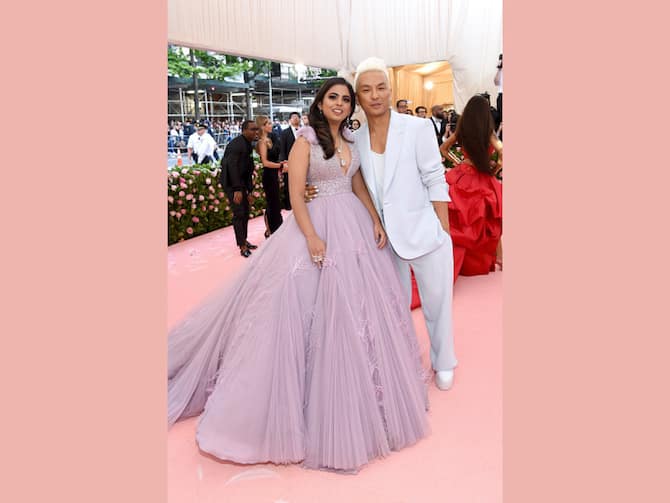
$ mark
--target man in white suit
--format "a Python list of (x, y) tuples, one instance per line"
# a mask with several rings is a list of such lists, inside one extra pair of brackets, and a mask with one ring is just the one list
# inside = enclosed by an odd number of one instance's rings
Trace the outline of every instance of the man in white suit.
[(404, 114), (398, 114), (390, 109), (391, 89), (384, 62), (377, 58), (369, 58), (358, 66), (354, 83), (357, 99), (366, 114), (367, 123), (354, 133), (361, 158), (361, 170), (372, 199), (385, 227), (389, 241), (395, 253), (396, 262), (409, 304), (411, 295), (411, 265), (416, 278), (427, 328), (431, 342), (431, 361), (437, 387), (443, 390), (449, 389), (453, 382), (454, 369), (457, 365), (454, 349), (452, 325), (453, 251), (449, 233), (448, 206), (449, 196), (440, 154), (431, 122)]

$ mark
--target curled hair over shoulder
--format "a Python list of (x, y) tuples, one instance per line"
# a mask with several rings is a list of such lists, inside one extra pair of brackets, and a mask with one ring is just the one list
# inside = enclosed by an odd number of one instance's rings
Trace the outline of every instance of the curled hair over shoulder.
[(475, 95), (468, 102), (458, 120), (455, 133), (456, 139), (467, 153), (477, 170), (483, 173), (492, 174), (492, 169), (489, 163), (489, 151), (490, 139), (494, 129), (494, 125), (489, 103), (487, 99), (481, 95)]
[(349, 92), (351, 100), (351, 110), (348, 116), (343, 119), (339, 126), (338, 131), (344, 140), (352, 144), (352, 141), (347, 139), (343, 132), (350, 118), (354, 112), (356, 101), (354, 90), (350, 83), (345, 79), (341, 77), (334, 77), (325, 81), (319, 90), (309, 110), (309, 124), (315, 131), (318, 141), (324, 152), (324, 158), (329, 159), (334, 155), (335, 151), (334, 139), (332, 136), (328, 122), (318, 108), (322, 103), (326, 95), (331, 88), (336, 85), (342, 85), (346, 86)]

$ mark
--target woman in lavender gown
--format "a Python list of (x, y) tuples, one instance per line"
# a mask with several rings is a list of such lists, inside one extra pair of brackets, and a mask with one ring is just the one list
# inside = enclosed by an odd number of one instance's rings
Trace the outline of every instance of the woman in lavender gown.
[[(201, 413), (196, 436), (200, 449), (221, 459), (242, 463), (301, 463), (309, 468), (354, 472), (369, 461), (413, 444), (427, 434), (427, 396), (420, 355), (406, 296), (400, 284), (386, 236), (359, 170), (360, 158), (346, 125), (355, 108), (355, 92), (346, 80), (336, 77), (324, 82), (310, 109), (310, 126), (301, 128), (289, 158), (292, 214), (253, 257), (233, 284), (214, 293), (171, 331), (168, 340), (168, 424)], [(305, 182), (319, 186), (320, 196), (308, 205), (304, 201)]]

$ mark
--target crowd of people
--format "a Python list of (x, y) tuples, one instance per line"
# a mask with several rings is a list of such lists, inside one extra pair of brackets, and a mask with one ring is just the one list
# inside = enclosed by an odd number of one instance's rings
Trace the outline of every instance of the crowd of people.
[[(198, 125), (204, 125), (206, 129), (206, 133), (212, 137), (218, 146), (222, 148), (241, 133), (241, 127), (243, 120), (237, 119), (231, 120), (216, 118), (204, 118), (199, 121), (196, 121), (190, 118), (185, 118), (183, 122), (179, 120), (171, 119), (167, 125), (167, 139), (168, 153), (173, 154), (185, 151), (190, 137), (197, 132)], [(289, 127), (290, 120), (283, 120), (275, 119), (272, 126), (272, 131), (277, 135)], [(307, 125), (307, 114), (300, 116), (303, 123)]]
[[(494, 174), (502, 168), (502, 145), (487, 96), (472, 96), (460, 117), (441, 106), (417, 107), (413, 118), (406, 100), (399, 100), (391, 110), (391, 90), (384, 62), (373, 57), (359, 64), (353, 85), (339, 76), (325, 81), (307, 115), (291, 114), (286, 126), (263, 115), (240, 123), (240, 134), (228, 143), (221, 161), (220, 182), (231, 204), (236, 244), (247, 259), (259, 247), (246, 240), (256, 151), (261, 159), (266, 200), (266, 243), (231, 286), (208, 298), (168, 335), (168, 424), (203, 412), (196, 433), (200, 449), (221, 459), (242, 463), (302, 463), (309, 468), (354, 472), (369, 461), (415, 443), (427, 434), (427, 398), (424, 375), (409, 307), (413, 281), (418, 287), (430, 343), (430, 362), (438, 390), (450, 390), (458, 363), (454, 350), (451, 309), (453, 283), (458, 275), (487, 274), (501, 258), (502, 189)], [(189, 154), (205, 160), (212, 148), (207, 125), (202, 123), (188, 139)], [(456, 143), (462, 150), (464, 159), (445, 174), (444, 155)], [(366, 114), (366, 123), (351, 119), (358, 102)], [(282, 218), (281, 187), (287, 190), (284, 207), (293, 209), (287, 219)]]
[(184, 122), (177, 120), (169, 120), (167, 127), (167, 133), (168, 153), (175, 154), (178, 150), (183, 153), (186, 149), (189, 138), (196, 133), (198, 125), (204, 125), (206, 129), (207, 134), (210, 135), (219, 146), (224, 146), (233, 138), (240, 134), (242, 120), (209, 119), (205, 118), (197, 122), (189, 118), (185, 118)]

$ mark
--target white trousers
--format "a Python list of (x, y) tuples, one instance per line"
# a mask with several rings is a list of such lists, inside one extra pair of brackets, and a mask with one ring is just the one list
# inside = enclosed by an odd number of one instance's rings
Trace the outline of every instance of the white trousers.
[(444, 243), (437, 249), (427, 254), (411, 260), (405, 260), (394, 253), (396, 265), (399, 272), (402, 284), (407, 296), (407, 306), (411, 301), (411, 292), (412, 291), (410, 265), (414, 272), (421, 300), (422, 308), (431, 344), (430, 354), (432, 366), (435, 371), (451, 370), (456, 367), (458, 363), (455, 356), (452, 321), (453, 261), (453, 249), (451, 239), (448, 235)]

